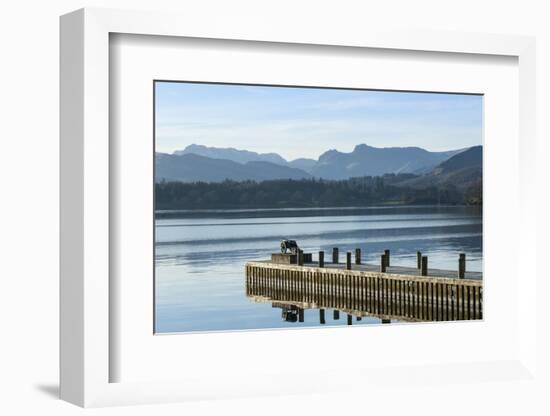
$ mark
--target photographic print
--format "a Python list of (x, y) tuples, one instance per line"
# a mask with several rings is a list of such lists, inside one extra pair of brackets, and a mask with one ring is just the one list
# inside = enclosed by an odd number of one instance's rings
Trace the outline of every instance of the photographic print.
[(155, 333), (174, 333), (408, 323), (483, 319), (483, 213), (483, 95), (188, 82), (154, 81), (154, 125)]

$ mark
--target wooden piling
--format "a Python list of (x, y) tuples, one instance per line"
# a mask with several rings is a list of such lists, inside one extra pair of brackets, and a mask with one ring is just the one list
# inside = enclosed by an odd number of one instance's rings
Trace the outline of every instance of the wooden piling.
[(385, 259), (386, 263), (386, 267), (390, 267), (390, 251), (391, 250), (388, 249), (384, 250)]
[(380, 267), (380, 272), (384, 273), (385, 271), (386, 273), (386, 261), (385, 254), (383, 254), (382, 256), (381, 254)]
[(324, 324), (326, 323), (325, 316), (325, 309), (319, 309), (319, 314), (320, 324)]
[(347, 314), (347, 325), (352, 325), (352, 316), (351, 314)]
[(428, 274), (428, 257), (426, 256), (422, 256), (421, 261), (421, 275), (423, 276), (427, 276)]
[(333, 319), (335, 320), (339, 320), (340, 318), (340, 311), (338, 310), (334, 310), (333, 313)]
[(298, 314), (299, 322), (304, 322), (304, 310), (305, 309), (301, 308), (298, 310)]
[(324, 268), (324, 251), (319, 251), (319, 266), (320, 268)]
[(361, 250), (360, 248), (356, 248), (355, 251), (355, 264), (360, 265), (361, 263)]
[(417, 269), (419, 269), (420, 270), (422, 266), (421, 267), (422, 257), (422, 253), (419, 251), (417, 251)]
[(299, 249), (298, 250), (298, 265), (303, 266), (304, 264), (304, 254), (303, 250)]
[(336, 247), (333, 248), (332, 259), (332, 263), (334, 264), (338, 264), (339, 262), (339, 249)]
[(346, 255), (346, 268), (347, 270), (351, 270), (351, 252), (347, 252)]
[(466, 267), (466, 257), (465, 253), (460, 253), (459, 256), (458, 273), (458, 277), (462, 279), (465, 277)]

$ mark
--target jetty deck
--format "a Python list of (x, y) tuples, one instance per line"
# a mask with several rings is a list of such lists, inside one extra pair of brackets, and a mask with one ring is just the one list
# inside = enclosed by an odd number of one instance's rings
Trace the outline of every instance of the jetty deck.
[(348, 324), (351, 324), (351, 317), (358, 319), (367, 316), (380, 318), (384, 323), (391, 320), (406, 321), (429, 321), (478, 320), (483, 318), (483, 286), (482, 273), (434, 269), (424, 270), (415, 267), (389, 266), (387, 259), (381, 258), (381, 265), (365, 264), (351, 264), (349, 254), (346, 263), (336, 263), (312, 262), (300, 264), (285, 264), (267, 260), (246, 263), (246, 293), (255, 302), (270, 302), (278, 307), (299, 313), (305, 309), (319, 309), (321, 322), (323, 324), (325, 309), (331, 309), (348, 314)]
[[(394, 266), (386, 266), (386, 274), (392, 274), (410, 276), (421, 276), (421, 272), (420, 269), (414, 267)], [(433, 278), (458, 279), (458, 275), (457, 270), (429, 269), (429, 275), (426, 277)], [(351, 263), (351, 271), (374, 272), (380, 272), (380, 266), (373, 264), (355, 264)], [(341, 263), (336, 264), (330, 263), (325, 263), (323, 267), (328, 270), (346, 270), (346, 263)], [(482, 280), (482, 272), (471, 272), (465, 271), (464, 279), (473, 280)], [(270, 260), (259, 260), (254, 262), (249, 262), (249, 264), (257, 263), (261, 264), (281, 266), (283, 264), (274, 263)], [(303, 267), (319, 268), (320, 267), (318, 262), (303, 263)]]

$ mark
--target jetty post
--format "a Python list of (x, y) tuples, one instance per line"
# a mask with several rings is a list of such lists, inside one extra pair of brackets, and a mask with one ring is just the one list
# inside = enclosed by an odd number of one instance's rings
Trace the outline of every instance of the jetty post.
[(320, 268), (324, 268), (324, 251), (319, 251), (319, 266)]
[(319, 312), (320, 324), (324, 324), (326, 323), (325, 316), (325, 309), (319, 309)]
[(419, 251), (417, 251), (417, 269), (419, 269), (420, 270), (422, 266), (421, 267), (422, 261), (422, 253)]
[(460, 279), (464, 279), (465, 278), (466, 264), (466, 257), (465, 253), (460, 253), (459, 256), (458, 272), (458, 276)]
[(353, 318), (351, 314), (347, 314), (347, 325), (352, 325), (352, 318)]
[(421, 261), (421, 275), (423, 276), (427, 276), (428, 274), (428, 256), (422, 256)]
[(355, 264), (360, 265), (361, 263), (361, 250), (360, 248), (356, 248), (355, 251)]
[(380, 272), (384, 273), (385, 271), (386, 273), (386, 261), (385, 254), (383, 254), (381, 255), (380, 264)]
[(333, 313), (333, 319), (335, 320), (339, 320), (340, 318), (340, 311), (338, 310), (334, 310)]
[(304, 322), (304, 310), (303, 308), (299, 308), (298, 313), (299, 322)]
[(304, 254), (303, 250), (299, 249), (298, 250), (298, 265), (303, 266), (304, 264)]
[(386, 267), (389, 267), (390, 265), (390, 251), (391, 250), (387, 249), (383, 251), (385, 252), (384, 253), (386, 262)]
[(334, 264), (338, 264), (339, 262), (339, 251), (338, 247), (334, 247), (333, 249), (332, 258), (332, 263)]
[(351, 270), (351, 252), (347, 252), (346, 255), (346, 268), (347, 270)]

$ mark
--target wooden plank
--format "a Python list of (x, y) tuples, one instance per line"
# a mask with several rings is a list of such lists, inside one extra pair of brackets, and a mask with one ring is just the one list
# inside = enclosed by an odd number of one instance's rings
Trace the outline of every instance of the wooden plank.
[(477, 292), (476, 294), (477, 288), (474, 288), (473, 293), (473, 318), (471, 319), (477, 319)]
[[(466, 279), (460, 279), (449, 277), (444, 277), (438, 276), (432, 273), (429, 277), (410, 274), (404, 274), (404, 272), (411, 272), (417, 269), (392, 267), (392, 270), (400, 271), (393, 273), (386, 272), (382, 277), (389, 279), (401, 279), (405, 278), (412, 281), (422, 281), (439, 282), (452, 284), (453, 283), (460, 284), (464, 286), (482, 286), (482, 280), (464, 278)], [(247, 264), (256, 264), (260, 267), (281, 270), (285, 269), (292, 270), (302, 270), (307, 271), (317, 268), (317, 267), (305, 265), (304, 266), (292, 265), (285, 265), (273, 264), (266, 262), (250, 262)], [(355, 274), (360, 275), (379, 275), (380, 273), (372, 270), (372, 265), (370, 270), (348, 270), (337, 268), (331, 268), (330, 270), (336, 273), (340, 273), (347, 276)], [(327, 271), (328, 269), (322, 269)], [(448, 270), (446, 273), (450, 273)]]

